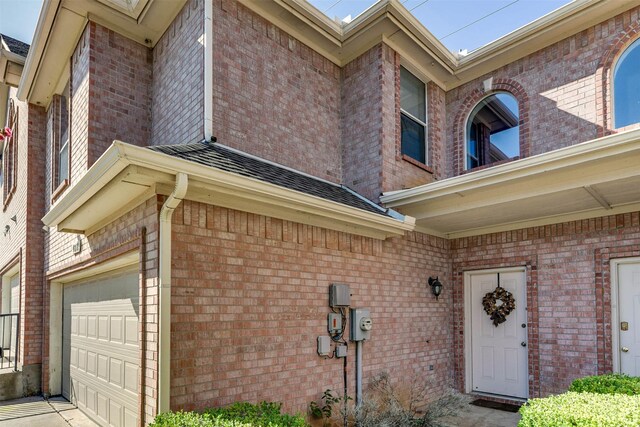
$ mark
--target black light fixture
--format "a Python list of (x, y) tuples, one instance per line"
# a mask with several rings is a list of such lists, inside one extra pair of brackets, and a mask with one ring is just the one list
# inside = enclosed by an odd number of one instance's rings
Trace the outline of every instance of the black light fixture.
[(431, 286), (432, 292), (435, 296), (437, 301), (442, 291), (443, 286), (439, 279), (437, 275), (436, 278), (429, 277), (428, 282), (429, 286)]

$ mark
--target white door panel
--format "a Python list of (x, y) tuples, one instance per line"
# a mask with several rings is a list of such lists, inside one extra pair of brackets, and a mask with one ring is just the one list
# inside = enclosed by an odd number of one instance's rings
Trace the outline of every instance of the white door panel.
[(65, 285), (64, 292), (63, 332), (63, 395), (102, 426), (137, 426), (139, 361), (138, 328), (138, 274), (134, 271), (76, 285)]
[(619, 329), (620, 357), (620, 368), (621, 372), (633, 376), (640, 376), (640, 263), (627, 263), (618, 265), (619, 309), (619, 317), (620, 323), (626, 322), (628, 326), (627, 330)]
[(513, 294), (516, 307), (507, 317), (506, 322), (494, 327), (489, 315), (483, 309), (482, 300), (485, 294), (494, 291), (498, 284), (498, 273), (473, 273), (469, 275), (470, 284), (471, 346), (472, 390), (476, 391), (521, 398), (528, 397), (528, 381), (527, 348), (521, 345), (527, 341), (527, 330), (521, 326), (526, 323), (526, 293), (524, 271), (500, 272), (500, 286)]

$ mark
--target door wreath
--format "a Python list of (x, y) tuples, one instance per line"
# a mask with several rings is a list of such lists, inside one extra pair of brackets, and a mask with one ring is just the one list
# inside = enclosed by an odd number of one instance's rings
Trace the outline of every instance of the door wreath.
[[(492, 292), (488, 292), (483, 298), (482, 303), (485, 311), (490, 317), (495, 327), (506, 321), (506, 317), (515, 309), (515, 300), (512, 294), (498, 284), (497, 288)], [(499, 301), (502, 304), (498, 304)]]

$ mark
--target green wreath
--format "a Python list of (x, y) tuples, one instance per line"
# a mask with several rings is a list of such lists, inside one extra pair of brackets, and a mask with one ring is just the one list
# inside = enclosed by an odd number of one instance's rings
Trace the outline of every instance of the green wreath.
[[(485, 311), (490, 317), (496, 327), (500, 324), (505, 322), (507, 317), (516, 307), (514, 298), (512, 294), (502, 287), (498, 286), (494, 291), (486, 294), (483, 298), (482, 303)], [(499, 300), (502, 304), (498, 305)]]

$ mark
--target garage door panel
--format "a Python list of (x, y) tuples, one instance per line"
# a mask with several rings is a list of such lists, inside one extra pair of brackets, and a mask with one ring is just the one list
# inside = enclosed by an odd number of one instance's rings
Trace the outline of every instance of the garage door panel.
[(64, 305), (63, 362), (67, 369), (63, 378), (63, 394), (101, 425), (110, 426), (137, 425), (138, 380), (139, 376), (138, 319), (138, 277), (136, 273), (127, 273), (77, 285), (67, 285), (64, 290)]

